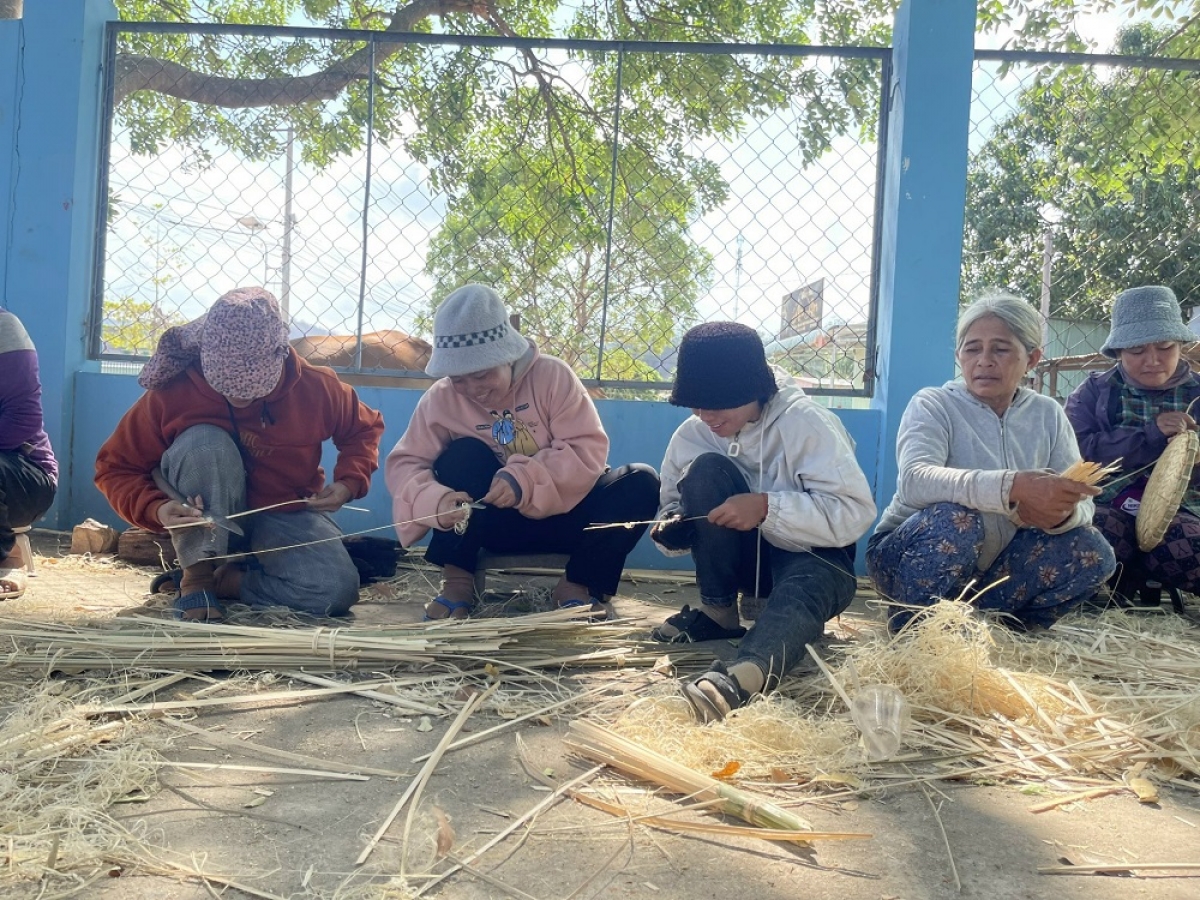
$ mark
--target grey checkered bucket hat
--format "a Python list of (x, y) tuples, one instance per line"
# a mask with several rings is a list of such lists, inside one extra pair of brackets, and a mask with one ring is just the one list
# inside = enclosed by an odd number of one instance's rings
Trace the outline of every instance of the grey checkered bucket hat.
[(433, 349), (425, 372), (434, 377), (459, 376), (515, 362), (529, 350), (529, 342), (511, 326), (502, 301), (495, 291), (485, 285), (467, 284), (455, 290), (442, 303), (435, 314)]

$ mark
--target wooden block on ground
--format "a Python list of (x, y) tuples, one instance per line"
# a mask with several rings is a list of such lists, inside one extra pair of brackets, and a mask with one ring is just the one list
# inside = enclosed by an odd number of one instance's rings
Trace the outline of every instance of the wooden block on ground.
[(117, 551), (118, 558), (129, 563), (141, 565), (174, 567), (176, 561), (175, 552), (169, 536), (164, 534), (160, 535), (137, 528), (130, 528), (120, 535)]
[(74, 527), (72, 535), (70, 554), (91, 554), (112, 553), (117, 549), (118, 541), (118, 534), (116, 530), (90, 518)]

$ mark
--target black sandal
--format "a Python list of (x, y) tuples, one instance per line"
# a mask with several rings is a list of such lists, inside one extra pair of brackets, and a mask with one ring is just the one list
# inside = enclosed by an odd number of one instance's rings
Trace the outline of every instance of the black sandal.
[(740, 626), (730, 629), (724, 628), (700, 609), (693, 609), (685, 604), (681, 611), (667, 618), (663, 624), (677, 629), (677, 633), (669, 635), (663, 632), (661, 625), (654, 628), (650, 636), (657, 641), (667, 643), (683, 643), (742, 638), (748, 629)]
[(750, 694), (744, 690), (733, 676), (729, 674), (723, 662), (716, 660), (712, 665), (710, 670), (691, 682), (683, 683), (682, 690), (684, 697), (689, 701), (698, 720), (704, 724), (723, 720), (733, 711), (746, 705), (750, 699)]
[(176, 568), (157, 574), (152, 580), (150, 586), (150, 594), (180, 592), (180, 586), (183, 574), (182, 569)]

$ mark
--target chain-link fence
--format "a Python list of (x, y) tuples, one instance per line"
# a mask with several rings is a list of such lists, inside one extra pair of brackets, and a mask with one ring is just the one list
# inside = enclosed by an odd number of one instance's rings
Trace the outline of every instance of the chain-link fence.
[(1187, 319), (1200, 298), (1200, 60), (1166, 59), (1131, 55), (1152, 50), (1156, 36), (1148, 26), (1129, 29), (1120, 36), (1122, 56), (976, 51), (963, 267), (964, 300), (986, 288), (1009, 290), (1037, 305), (1043, 316), (1046, 361), (1038, 368), (1041, 389), (1062, 399), (1092, 370), (1112, 364), (1096, 354), (1107, 336), (1111, 302), (1122, 289), (1145, 284), (1166, 284), (1176, 291)]
[(302, 29), (114, 23), (110, 30), (110, 128), (106, 140), (106, 202), (92, 354), (108, 361), (145, 359), (166, 327), (195, 317), (232, 286), (261, 283), (279, 297), (301, 353), (352, 374), (413, 375), (424, 369), (433, 309), (447, 293), (468, 280), (494, 285), (543, 351), (570, 361), (585, 380), (616, 396), (669, 383), (681, 331), (701, 320), (734, 319), (759, 329), (774, 360), (819, 393), (867, 395), (871, 389), (882, 92), (889, 50), (510, 40)]

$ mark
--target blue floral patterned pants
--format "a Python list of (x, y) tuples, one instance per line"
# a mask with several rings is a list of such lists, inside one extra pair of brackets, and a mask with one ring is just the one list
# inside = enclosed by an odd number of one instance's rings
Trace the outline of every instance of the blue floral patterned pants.
[(868, 544), (867, 570), (882, 598), (899, 605), (889, 607), (889, 627), (895, 632), (915, 614), (909, 607), (929, 606), (941, 599), (956, 599), (974, 578), (974, 591), (985, 591), (972, 601), (977, 608), (1008, 613), (1018, 626), (1048, 626), (1065, 613), (1095, 594), (1116, 567), (1112, 549), (1099, 530), (1086, 525), (1061, 534), (1050, 534), (1035, 528), (1021, 528), (985, 573), (976, 568), (984, 537), (982, 514), (956, 504), (938, 503), (908, 518), (894, 531), (873, 535)]

